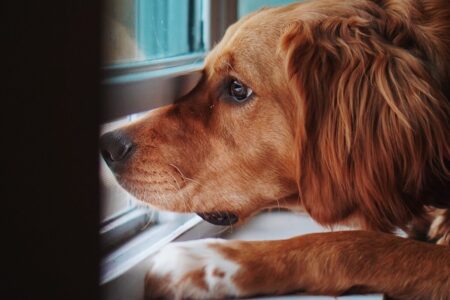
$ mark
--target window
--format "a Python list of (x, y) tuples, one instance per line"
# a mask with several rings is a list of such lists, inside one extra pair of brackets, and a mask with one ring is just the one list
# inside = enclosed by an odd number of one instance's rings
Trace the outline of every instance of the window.
[[(103, 58), (102, 107), (103, 123), (101, 127), (101, 134), (110, 131), (140, 117), (140, 113), (169, 103), (193, 87), (198, 79), (204, 55), (209, 46), (211, 32), (205, 24), (210, 24), (209, 12), (216, 6), (205, 0), (110, 0), (105, 2), (103, 20)], [(105, 162), (101, 159), (100, 172), (100, 180), (102, 187), (101, 210), (101, 249), (103, 258), (101, 265), (101, 282), (106, 282), (124, 272), (137, 261), (149, 248), (174, 237), (200, 221), (191, 214), (180, 214), (156, 211), (140, 203), (120, 187)]]
[(108, 65), (138, 62), (146, 62), (156, 59), (171, 57), (198, 52), (203, 52), (205, 48), (203, 36), (203, 20), (202, 16), (203, 2), (199, 0), (180, 1), (176, 0), (111, 0), (105, 4), (103, 41), (104, 51), (104, 63)]
[[(103, 54), (104, 71), (109, 80), (114, 81), (113, 86), (117, 83), (124, 85), (130, 74), (144, 75), (141, 68), (167, 69), (168, 65), (176, 66), (192, 62), (178, 59), (186, 56), (201, 60), (204, 54), (205, 48), (203, 25), (203, 0), (197, 0), (181, 1), (177, 0), (111, 0), (106, 3), (103, 18)], [(101, 181), (103, 185), (103, 197), (101, 213), (102, 220), (114, 219), (129, 209), (135, 208), (137, 202), (116, 184), (115, 180), (103, 161), (101, 161)], [(126, 115), (127, 111), (118, 111), (117, 116), (125, 116), (116, 121), (115, 116), (107, 118), (115, 121), (105, 123), (102, 127), (102, 133), (109, 131), (137, 118), (136, 114)], [(133, 91), (124, 94), (135, 93), (137, 89)]]
[[(140, 113), (168, 104), (194, 87), (199, 78), (205, 53), (221, 38), (228, 26), (244, 15), (265, 5), (278, 5), (293, 1), (229, 0), (106, 0), (104, 7), (103, 26), (102, 113), (103, 117), (102, 132), (106, 132), (123, 125), (140, 117)], [(199, 223), (201, 218), (190, 215), (157, 212), (141, 204), (118, 185), (105, 163), (101, 160), (100, 177), (103, 188), (101, 206), (101, 239), (104, 258), (101, 267), (101, 282), (107, 282), (123, 273), (139, 261), (152, 246), (159, 245), (161, 240), (173, 238), (188, 228)]]

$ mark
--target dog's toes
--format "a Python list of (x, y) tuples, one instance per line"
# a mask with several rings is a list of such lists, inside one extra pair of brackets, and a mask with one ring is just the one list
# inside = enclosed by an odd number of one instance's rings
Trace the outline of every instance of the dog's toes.
[(436, 216), (433, 221), (428, 232), (428, 236), (432, 241), (436, 241), (436, 244), (450, 246), (450, 214), (449, 210), (445, 209), (438, 209), (435, 214)]
[(175, 297), (172, 290), (170, 286), (171, 278), (168, 276), (159, 276), (150, 272), (146, 274), (144, 285), (144, 291), (145, 299), (160, 300), (165, 300), (174, 299)]
[(232, 277), (237, 271), (239, 267), (236, 263), (222, 256), (214, 245), (223, 244), (223, 240), (213, 239), (185, 242), (181, 242), (170, 244), (162, 249), (151, 258), (152, 262), (145, 279), (145, 295), (146, 299), (173, 299), (177, 300), (192, 299), (222, 299), (238, 296), (238, 292), (233, 282)]
[(435, 243), (441, 245), (450, 246), (450, 233), (449, 232), (445, 233), (441, 238), (437, 239), (439, 240)]

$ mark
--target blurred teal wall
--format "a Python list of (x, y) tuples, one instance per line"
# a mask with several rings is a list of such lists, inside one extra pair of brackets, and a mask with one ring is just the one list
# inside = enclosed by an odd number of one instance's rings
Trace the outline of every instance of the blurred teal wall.
[(139, 47), (142, 53), (148, 59), (167, 57), (175, 56), (204, 50), (202, 31), (201, 29), (202, 23), (202, 0), (138, 0), (136, 29)]
[[(201, 33), (202, 19), (201, 21), (202, 0), (135, 0), (137, 3), (137, 16), (136, 29), (139, 47), (146, 58), (152, 58), (169, 57), (204, 50), (203, 39)], [(238, 0), (238, 17), (241, 17), (264, 6), (279, 6), (294, 2), (300, 2), (293, 0)]]
[(238, 16), (241, 17), (264, 6), (271, 6), (269, 7), (283, 5), (295, 2), (300, 2), (302, 1), (288, 0), (242, 0), (238, 1)]

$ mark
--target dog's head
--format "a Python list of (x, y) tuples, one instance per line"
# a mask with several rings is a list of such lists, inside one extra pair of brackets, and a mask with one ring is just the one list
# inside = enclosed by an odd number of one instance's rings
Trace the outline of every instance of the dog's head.
[(355, 215), (364, 216), (365, 224), (386, 230), (399, 219), (401, 223), (411, 217), (411, 209), (420, 209), (416, 201), (406, 210), (403, 198), (407, 195), (416, 200), (420, 196), (429, 176), (442, 176), (446, 171), (442, 161), (448, 150), (445, 137), (448, 131), (448, 108), (439, 89), (442, 70), (436, 69), (433, 75), (416, 52), (430, 59), (436, 58), (418, 46), (417, 37), (410, 31), (391, 30), (390, 26), (404, 26), (400, 23), (389, 23), (389, 17), (383, 9), (373, 3), (359, 2), (342, 4), (324, 1), (314, 3), (263, 10), (244, 18), (229, 28), (224, 38), (208, 55), (200, 82), (190, 93), (169, 106), (152, 111), (147, 117), (102, 137), (102, 154), (122, 186), (139, 199), (161, 209), (183, 212), (196, 212), (213, 223), (222, 224), (233, 223), (268, 207), (303, 205), (312, 216), (322, 223), (334, 223)]

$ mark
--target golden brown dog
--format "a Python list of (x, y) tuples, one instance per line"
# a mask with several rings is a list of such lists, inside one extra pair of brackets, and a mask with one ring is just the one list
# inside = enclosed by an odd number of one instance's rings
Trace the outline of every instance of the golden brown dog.
[(229, 28), (224, 38), (207, 57), (201, 81), (189, 94), (169, 106), (158, 109), (142, 120), (102, 137), (102, 153), (121, 185), (138, 198), (161, 209), (183, 212), (195, 212), (211, 223), (224, 225), (241, 222), (262, 209), (279, 205), (291, 209), (304, 209), (318, 222), (325, 225), (343, 223), (358, 226), (366, 231), (319, 233), (281, 241), (255, 242), (208, 240), (172, 244), (153, 258), (154, 263), (146, 279), (148, 297), (216, 299), (264, 294), (280, 294), (299, 291), (337, 295), (348, 292), (381, 292), (398, 299), (450, 299), (450, 247), (391, 236), (393, 229), (401, 228), (414, 237), (442, 244), (449, 244), (450, 174), (449, 170), (450, 142), (450, 3), (446, 0), (354, 0), (336, 1), (320, 0), (260, 11), (244, 18)]

